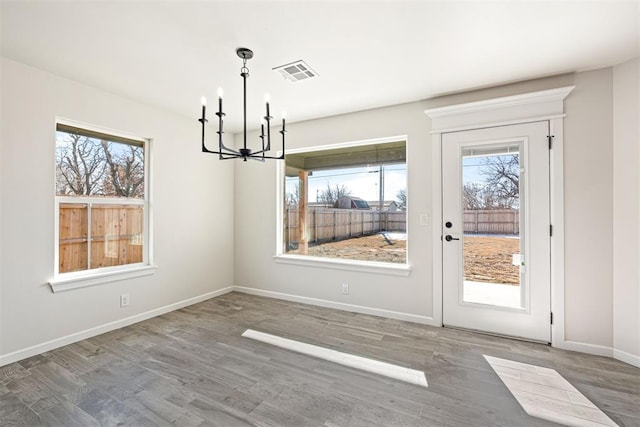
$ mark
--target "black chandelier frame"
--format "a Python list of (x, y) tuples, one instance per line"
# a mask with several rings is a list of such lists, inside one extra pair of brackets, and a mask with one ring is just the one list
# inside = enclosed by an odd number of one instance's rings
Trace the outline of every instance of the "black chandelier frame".
[(282, 127), (279, 132), (282, 136), (282, 146), (281, 155), (277, 156), (266, 155), (271, 149), (271, 121), (273, 118), (270, 114), (269, 100), (265, 99), (266, 105), (266, 114), (263, 118), (260, 135), (261, 143), (261, 149), (257, 151), (253, 151), (247, 147), (247, 80), (249, 76), (249, 70), (246, 65), (248, 60), (252, 58), (254, 54), (250, 49), (241, 47), (236, 50), (236, 54), (243, 60), (243, 64), (240, 75), (243, 79), (243, 147), (237, 150), (225, 146), (223, 141), (224, 127), (224, 118), (225, 114), (222, 109), (222, 94), (220, 88), (218, 94), (218, 110), (215, 114), (218, 118), (218, 151), (207, 149), (205, 141), (205, 129), (208, 121), (206, 117), (206, 100), (203, 96), (202, 109), (202, 117), (198, 120), (202, 126), (202, 152), (214, 154), (218, 154), (220, 160), (235, 159), (242, 158), (245, 162), (249, 159), (263, 161), (266, 159), (273, 159), (280, 160), (285, 158), (285, 142), (286, 124), (284, 114), (282, 120)]

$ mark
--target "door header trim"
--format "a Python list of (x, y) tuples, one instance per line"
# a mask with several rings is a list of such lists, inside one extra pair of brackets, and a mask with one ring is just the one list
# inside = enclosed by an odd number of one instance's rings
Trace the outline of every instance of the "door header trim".
[(425, 110), (425, 114), (432, 119), (432, 134), (491, 127), (498, 125), (517, 124), (526, 122), (547, 120), (564, 117), (564, 108), (563, 101), (576, 86), (568, 86), (559, 88), (522, 94), (436, 108)]

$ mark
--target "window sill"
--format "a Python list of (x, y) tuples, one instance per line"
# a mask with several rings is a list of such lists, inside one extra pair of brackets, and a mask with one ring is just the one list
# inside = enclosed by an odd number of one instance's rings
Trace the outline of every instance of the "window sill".
[(48, 283), (54, 293), (66, 291), (106, 283), (134, 278), (153, 274), (158, 266), (148, 265), (121, 270), (92, 273), (78, 276), (57, 278), (52, 280)]
[(399, 264), (376, 262), (324, 258), (308, 256), (292, 255), (275, 255), (274, 260), (278, 263), (323, 268), (353, 271), (378, 274), (385, 274), (399, 276), (409, 276), (412, 268), (406, 264)]

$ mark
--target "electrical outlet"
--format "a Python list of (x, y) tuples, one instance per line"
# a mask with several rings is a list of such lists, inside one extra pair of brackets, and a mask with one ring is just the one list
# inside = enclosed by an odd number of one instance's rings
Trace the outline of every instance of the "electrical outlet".
[(342, 294), (344, 295), (348, 295), (349, 293), (349, 284), (347, 283), (342, 283)]
[(130, 301), (130, 296), (127, 292), (127, 294), (122, 294), (120, 297), (120, 307), (126, 307), (129, 305)]

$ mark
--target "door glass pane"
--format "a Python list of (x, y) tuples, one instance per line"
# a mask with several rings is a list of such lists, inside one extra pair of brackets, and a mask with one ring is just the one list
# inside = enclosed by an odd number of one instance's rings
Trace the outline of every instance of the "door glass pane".
[(498, 146), (479, 146), (467, 147), (462, 150), (462, 202), (464, 229), (463, 238), (464, 279), (462, 296), (464, 302), (516, 308), (524, 308), (521, 274), (522, 257), (520, 231), (522, 227), (521, 214), (521, 152), (519, 144), (506, 144)]

